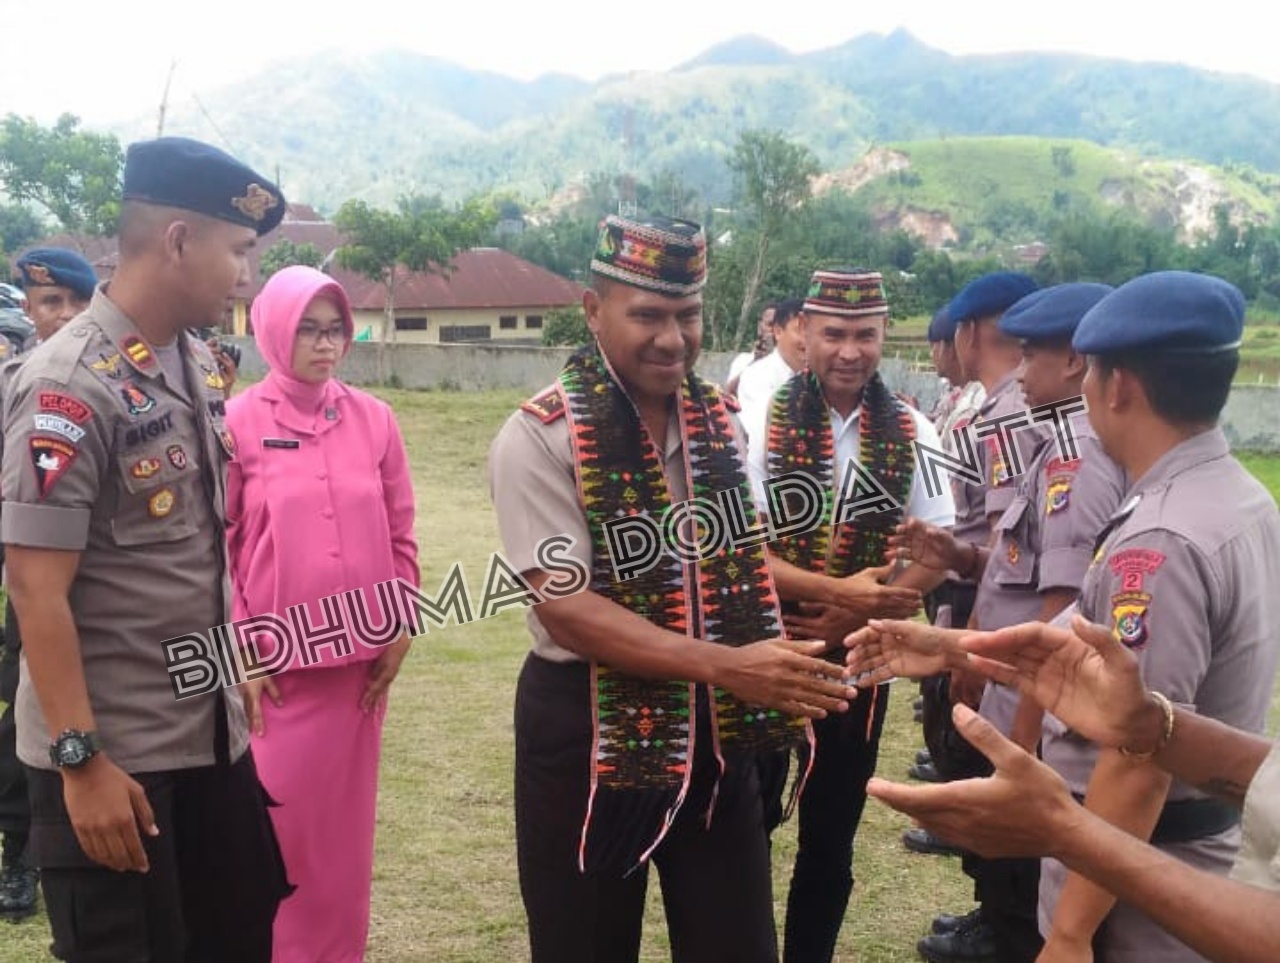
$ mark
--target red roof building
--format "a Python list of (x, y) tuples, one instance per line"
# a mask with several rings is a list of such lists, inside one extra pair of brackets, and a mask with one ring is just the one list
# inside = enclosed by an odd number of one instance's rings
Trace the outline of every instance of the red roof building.
[[(584, 287), (498, 248), (477, 248), (459, 253), (446, 274), (398, 270), (395, 288), (395, 331), (387, 331), (387, 340), (415, 342), (503, 341), (513, 343), (540, 343), (544, 317), (551, 311), (580, 304)], [(382, 335), (385, 312), (384, 285), (338, 266), (334, 254), (343, 239), (335, 226), (306, 205), (290, 203), (282, 223), (258, 241), (250, 256), (252, 282), (235, 290), (224, 328), (228, 333), (249, 334), (250, 305), (262, 286), (260, 264), (262, 256), (281, 240), (314, 247), (324, 259), (323, 269), (343, 285), (352, 304), (358, 335), (377, 341)], [(109, 279), (116, 265), (117, 239), (61, 235), (40, 243), (79, 250), (92, 263), (100, 278)]]

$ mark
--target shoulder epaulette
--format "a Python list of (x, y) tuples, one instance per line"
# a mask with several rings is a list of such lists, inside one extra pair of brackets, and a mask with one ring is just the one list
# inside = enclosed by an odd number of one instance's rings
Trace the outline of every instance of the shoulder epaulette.
[(522, 410), (528, 412), (536, 417), (545, 424), (550, 424), (564, 416), (565, 412), (563, 397), (557, 389), (553, 386), (524, 402), (521, 406)]

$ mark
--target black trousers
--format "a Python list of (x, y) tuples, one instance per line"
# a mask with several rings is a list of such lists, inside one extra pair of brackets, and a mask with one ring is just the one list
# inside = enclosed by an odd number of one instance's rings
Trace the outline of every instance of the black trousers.
[(1039, 932), (1037, 914), (1040, 861), (1036, 859), (987, 859), (972, 853), (964, 853), (962, 868), (975, 881), (974, 898), (980, 905), (980, 915), (993, 932), (998, 947), (1000, 963), (1033, 963), (1044, 945)]
[[(528, 919), (532, 963), (632, 963), (638, 959), (649, 866), (645, 865), (627, 875), (581, 874), (577, 861), (588, 796), (592, 727), (589, 667), (583, 664), (559, 665), (530, 654), (518, 681), (515, 710), (515, 795), (517, 850), (521, 890)], [(651, 860), (659, 875), (674, 963), (777, 963), (769, 857), (754, 759), (731, 760), (716, 792), (718, 765), (711, 750), (706, 713), (699, 710), (692, 779), (686, 799)], [(714, 795), (714, 812), (709, 827), (704, 817)]]
[(816, 753), (812, 770), (799, 802), (799, 843), (788, 896), (784, 945), (784, 963), (830, 963), (853, 886), (852, 866), (854, 838), (867, 800), (866, 785), (876, 769), (880, 736), (888, 707), (889, 686), (885, 685), (854, 700), (848, 711), (815, 721)]
[(16, 754), (16, 723), (14, 707), (19, 679), (20, 643), (16, 617), (10, 602), (6, 610), (6, 625), (0, 636), (0, 702), (5, 704), (0, 716), (0, 832), (22, 836), (27, 834), (30, 822), (30, 812), (25, 771)]
[(145, 874), (110, 870), (89, 860), (79, 846), (64, 806), (61, 774), (29, 768), (32, 811), (31, 851), (38, 866), (53, 937), (51, 951), (57, 959), (76, 963), (271, 963), (272, 929), (279, 901), (291, 892), (267, 807), (273, 805), (260, 785), (250, 752), (231, 765), (133, 775), (145, 789), (161, 835), (143, 838), (151, 869)]

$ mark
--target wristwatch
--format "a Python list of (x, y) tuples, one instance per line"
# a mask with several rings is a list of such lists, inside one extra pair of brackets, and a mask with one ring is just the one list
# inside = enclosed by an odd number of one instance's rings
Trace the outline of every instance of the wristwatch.
[(49, 754), (52, 762), (57, 768), (78, 769), (88, 763), (101, 749), (96, 733), (70, 729), (62, 732), (49, 747)]

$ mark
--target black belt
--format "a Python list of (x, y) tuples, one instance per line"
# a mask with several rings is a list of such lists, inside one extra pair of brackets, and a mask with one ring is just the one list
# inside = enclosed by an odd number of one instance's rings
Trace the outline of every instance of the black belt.
[[(1188, 842), (1222, 833), (1238, 824), (1241, 817), (1240, 810), (1222, 801), (1212, 798), (1174, 800), (1165, 804), (1149, 840), (1154, 844), (1171, 844)], [(1072, 793), (1077, 801), (1083, 803), (1083, 796)]]

